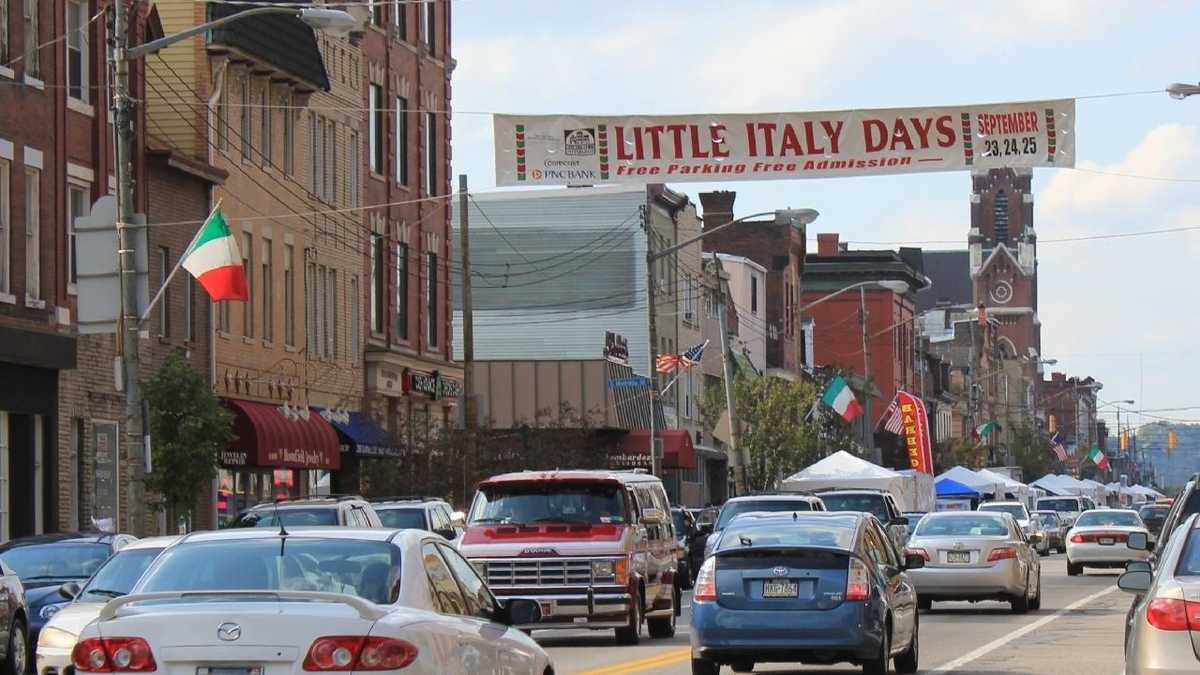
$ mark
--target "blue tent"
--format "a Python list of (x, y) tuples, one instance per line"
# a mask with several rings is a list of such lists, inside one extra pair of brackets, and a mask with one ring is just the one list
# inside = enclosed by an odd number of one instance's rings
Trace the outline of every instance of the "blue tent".
[(936, 496), (940, 498), (970, 498), (977, 499), (981, 496), (978, 491), (964, 484), (947, 477), (936, 480), (935, 486)]

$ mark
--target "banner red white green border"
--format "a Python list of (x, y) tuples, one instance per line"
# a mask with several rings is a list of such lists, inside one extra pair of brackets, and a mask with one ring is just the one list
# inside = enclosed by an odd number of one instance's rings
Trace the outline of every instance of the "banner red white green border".
[(822, 178), (1000, 168), (1074, 167), (1075, 103), (1074, 99), (957, 106), (794, 113), (712, 114), (656, 116), (494, 115), (497, 186), (559, 185)]

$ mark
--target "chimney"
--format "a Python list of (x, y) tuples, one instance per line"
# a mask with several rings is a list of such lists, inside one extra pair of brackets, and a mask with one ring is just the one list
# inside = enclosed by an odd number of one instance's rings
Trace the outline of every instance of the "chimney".
[(715, 191), (702, 193), (699, 195), (703, 212), (702, 216), (704, 229), (708, 229), (719, 226), (729, 222), (734, 219), (733, 211), (736, 191)]
[(818, 245), (818, 256), (823, 257), (834, 257), (838, 256), (841, 249), (839, 245), (839, 233), (820, 233), (817, 235)]

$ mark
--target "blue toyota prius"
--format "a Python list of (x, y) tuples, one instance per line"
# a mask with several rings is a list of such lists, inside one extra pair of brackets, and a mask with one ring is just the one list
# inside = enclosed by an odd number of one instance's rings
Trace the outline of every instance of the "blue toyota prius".
[(918, 620), (916, 591), (905, 570), (919, 568), (925, 561), (917, 556), (904, 560), (872, 514), (842, 512), (746, 513), (729, 524), (699, 572), (693, 595), (691, 637), (693, 675), (716, 675), (722, 665), (732, 665), (734, 672), (751, 672), (757, 662), (797, 662), (810, 664), (857, 663), (869, 674), (886, 674), (893, 659), (898, 673), (915, 673), (918, 668)]

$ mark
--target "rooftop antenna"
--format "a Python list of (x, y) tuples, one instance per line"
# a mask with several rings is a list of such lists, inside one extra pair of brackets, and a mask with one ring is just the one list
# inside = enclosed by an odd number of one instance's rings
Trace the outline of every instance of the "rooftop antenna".
[(273, 507), (274, 505), (273, 515), (280, 527), (279, 536), (285, 537), (289, 534), (286, 529), (283, 522), (278, 513), (278, 506), (280, 499), (274, 499)]

